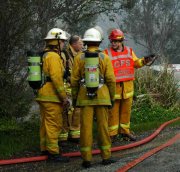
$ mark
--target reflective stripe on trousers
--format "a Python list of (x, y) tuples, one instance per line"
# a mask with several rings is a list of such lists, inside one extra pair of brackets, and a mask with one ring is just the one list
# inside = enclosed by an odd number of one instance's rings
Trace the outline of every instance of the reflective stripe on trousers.
[(69, 137), (74, 138), (80, 138), (80, 130), (71, 130), (69, 133)]
[(101, 156), (103, 159), (107, 159), (110, 158), (111, 154), (110, 147), (111, 149), (111, 143), (108, 131), (108, 108), (105, 106), (86, 106), (81, 108), (81, 119), (80, 142), (80, 149), (83, 160), (87, 161), (91, 161), (92, 159), (92, 154), (91, 152), (93, 140), (93, 135), (92, 131), (93, 125), (93, 115), (96, 114), (97, 124), (97, 133), (98, 133), (97, 137), (99, 146), (101, 150)]
[(80, 108), (75, 108), (72, 114), (68, 114), (69, 126), (70, 131), (69, 133), (69, 137), (72, 138), (80, 138)]
[(115, 100), (115, 103), (112, 109), (111, 110), (110, 109), (108, 122), (109, 126), (109, 130), (110, 136), (113, 136), (122, 133), (130, 133), (130, 123), (131, 109), (133, 97), (126, 99), (119, 99)]
[(64, 133), (61, 132), (59, 135), (59, 141), (66, 141), (68, 137), (68, 132)]
[(47, 150), (51, 153), (55, 154), (59, 153), (58, 138), (58, 136), (62, 127), (62, 106), (60, 103), (50, 102), (43, 102), (39, 101), (40, 111), (41, 117), (40, 136), (40, 143), (41, 151), (43, 151)]

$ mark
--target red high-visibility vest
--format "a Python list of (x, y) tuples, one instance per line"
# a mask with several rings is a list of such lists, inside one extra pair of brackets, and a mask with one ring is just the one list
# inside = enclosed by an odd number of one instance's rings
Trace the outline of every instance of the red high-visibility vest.
[(116, 82), (120, 82), (125, 81), (134, 80), (134, 62), (132, 56), (132, 49), (126, 46), (124, 46), (124, 50), (121, 52), (117, 52), (115, 51), (111, 48), (106, 49), (105, 52), (110, 58), (114, 69), (114, 73), (116, 78)]

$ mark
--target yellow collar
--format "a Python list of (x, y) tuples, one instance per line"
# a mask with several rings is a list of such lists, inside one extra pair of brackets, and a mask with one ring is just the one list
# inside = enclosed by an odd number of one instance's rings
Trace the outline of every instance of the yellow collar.
[(90, 46), (86, 49), (89, 51), (93, 52), (99, 50), (99, 47), (97, 46)]
[(73, 56), (75, 57), (77, 54), (77, 53), (69, 43), (68, 48), (69, 50), (70, 48), (70, 52), (71, 51)]

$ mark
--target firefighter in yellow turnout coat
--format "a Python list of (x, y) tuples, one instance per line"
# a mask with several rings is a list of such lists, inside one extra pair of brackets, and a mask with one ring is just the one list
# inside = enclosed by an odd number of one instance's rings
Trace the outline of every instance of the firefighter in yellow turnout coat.
[(110, 111), (109, 120), (109, 132), (112, 139), (113, 140), (119, 133), (126, 140), (135, 141), (136, 137), (130, 132), (130, 121), (131, 109), (133, 98), (134, 90), (134, 86), (133, 82), (135, 78), (134, 77), (134, 68), (139, 68), (143, 66), (150, 61), (153, 56), (148, 56), (140, 59), (136, 57), (135, 53), (133, 51), (130, 47), (124, 46), (123, 42), (124, 38), (124, 35), (122, 31), (118, 29), (114, 29), (110, 34), (109, 38), (111, 42), (111, 47), (106, 49), (105, 50), (104, 52), (109, 56), (113, 65), (115, 75), (116, 79), (116, 92), (115, 99), (116, 99), (115, 103), (113, 107)]
[[(70, 108), (69, 113), (68, 111), (66, 115), (64, 112), (63, 117), (64, 120), (63, 125), (63, 130), (59, 137), (59, 140), (63, 141), (67, 141), (67, 139), (70, 141), (77, 143), (79, 142), (80, 134), (80, 108)], [(83, 46), (83, 42), (81, 38), (80, 37), (76, 35), (72, 35), (69, 40), (69, 42), (68, 46), (64, 49), (62, 53), (62, 57), (64, 57), (65, 65), (66, 73), (65, 82), (66, 92), (69, 98), (70, 100), (71, 98), (71, 94), (70, 77), (74, 60), (74, 58), (78, 53), (82, 51)]]
[(58, 136), (61, 130), (62, 126), (62, 115), (63, 107), (67, 105), (68, 103), (63, 81), (64, 69), (61, 58), (60, 59), (59, 53), (63, 46), (66, 39), (67, 39), (64, 31), (57, 28), (52, 28), (48, 33), (45, 39), (46, 43), (46, 47), (45, 52), (43, 58), (43, 71), (46, 77), (47, 82), (39, 89), (37, 95), (36, 100), (39, 104), (40, 108), (41, 119), (40, 134), (40, 146), (42, 153), (46, 154), (48, 155), (48, 159), (57, 162), (67, 162), (70, 160), (66, 157), (60, 156), (59, 153), (60, 153), (58, 143)]
[[(102, 40), (102, 37), (99, 31), (94, 28), (90, 28), (85, 32), (83, 40), (87, 46), (87, 51), (77, 55), (74, 60), (74, 64), (71, 77), (72, 93), (73, 102), (76, 102), (76, 106), (81, 107), (80, 120), (81, 127), (80, 130), (80, 149), (83, 160), (82, 166), (86, 168), (91, 167), (92, 153), (91, 154), (93, 138), (92, 132), (93, 122), (93, 115), (96, 114), (97, 123), (98, 141), (99, 147), (101, 151), (101, 156), (103, 160), (102, 164), (106, 165), (114, 162), (111, 157), (111, 153), (110, 149), (111, 147), (111, 143), (108, 131), (108, 106), (111, 106), (111, 101), (115, 100), (114, 99), (115, 91), (115, 78), (111, 62), (108, 56), (100, 52), (98, 48)], [(85, 73), (85, 52), (91, 53), (98, 52), (99, 65), (99, 73), (102, 77), (105, 83), (98, 83), (103, 85), (97, 89), (96, 92), (97, 95), (94, 97), (89, 97), (91, 94), (88, 95), (88, 88), (84, 85)]]

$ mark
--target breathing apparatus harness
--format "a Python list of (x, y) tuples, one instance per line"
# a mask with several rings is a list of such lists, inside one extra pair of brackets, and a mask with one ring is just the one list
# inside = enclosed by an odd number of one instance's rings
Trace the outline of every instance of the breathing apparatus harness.
[(97, 95), (97, 90), (101, 87), (102, 87), (104, 83), (104, 79), (100, 74), (99, 64), (99, 60), (100, 58), (104, 58), (104, 55), (101, 53), (97, 52), (93, 52), (85, 51), (83, 55), (85, 57), (83, 57), (85, 61), (85, 71), (84, 78), (81, 79), (80, 84), (85, 87), (86, 87), (87, 91), (87, 96), (91, 99), (95, 98)]
[[(45, 54), (48, 52), (54, 52), (59, 54), (60, 53), (55, 50), (54, 49), (54, 45), (48, 45), (48, 47), (49, 49), (42, 52), (37, 53), (30, 51), (27, 52), (28, 62), (28, 82), (30, 86), (34, 91), (35, 95), (37, 92), (37, 90), (41, 88), (47, 82), (51, 82), (51, 78), (50, 77), (45, 75), (43, 71), (43, 58), (45, 58)], [(58, 45), (59, 51), (61, 51), (60, 46), (59, 39), (58, 41)]]
[(70, 74), (69, 60), (71, 60), (71, 57), (75, 58), (74, 57), (74, 56), (69, 47), (68, 51), (64, 49), (62, 52), (65, 54), (66, 60), (66, 67), (64, 77), (64, 79), (69, 82), (71, 81), (67, 78), (70, 78), (71, 72)]

